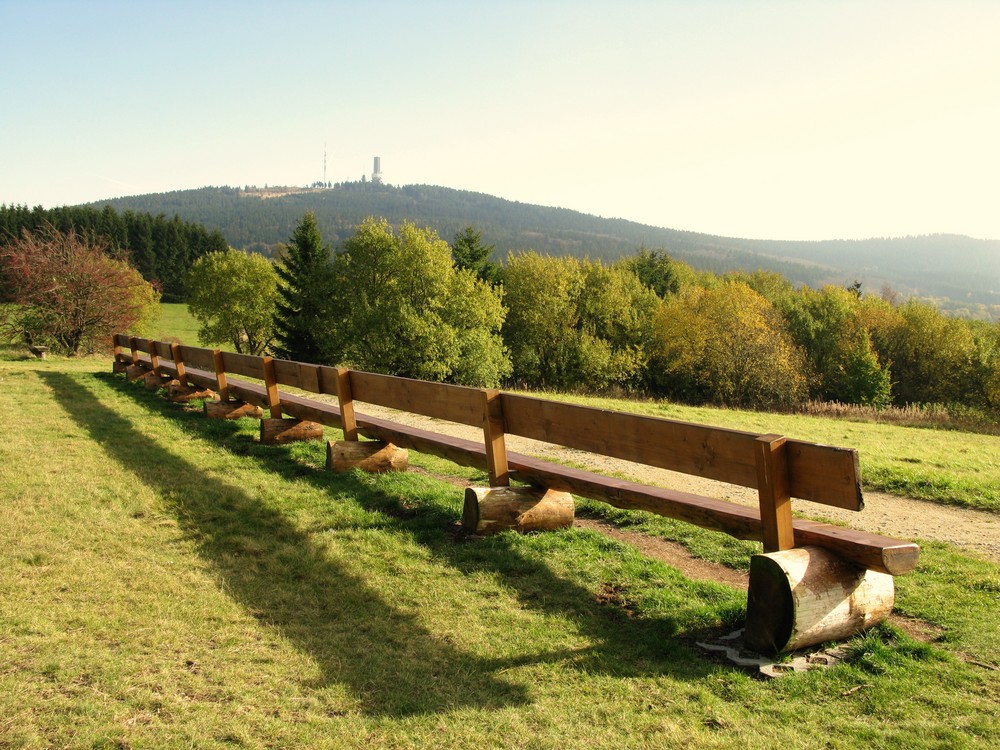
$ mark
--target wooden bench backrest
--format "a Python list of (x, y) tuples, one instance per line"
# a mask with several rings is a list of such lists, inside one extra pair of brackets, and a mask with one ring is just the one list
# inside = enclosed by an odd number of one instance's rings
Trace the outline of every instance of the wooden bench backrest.
[[(754, 448), (758, 434), (607, 410), (505, 393), (502, 397), (505, 432), (589, 452), (757, 489), (758, 477)], [(862, 505), (857, 450), (819, 445), (803, 441), (787, 440), (786, 445), (788, 459), (789, 489), (791, 496), (846, 509), (859, 510)]]

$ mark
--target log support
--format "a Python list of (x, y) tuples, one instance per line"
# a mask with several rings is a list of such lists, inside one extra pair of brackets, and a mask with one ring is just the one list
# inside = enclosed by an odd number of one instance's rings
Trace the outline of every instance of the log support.
[(306, 420), (300, 420), (277, 418), (262, 419), (260, 425), (260, 442), (264, 444), (280, 444), (323, 439), (323, 426), (319, 423)]
[(127, 381), (134, 381), (145, 377), (149, 370), (141, 364), (128, 365), (125, 371)]
[(237, 419), (243, 417), (263, 419), (263, 409), (259, 406), (236, 400), (230, 401), (219, 400), (215, 401), (205, 401), (204, 406), (205, 417), (220, 419)]
[(342, 473), (357, 468), (370, 473), (381, 473), (399, 471), (405, 471), (408, 467), (408, 450), (400, 448), (391, 443), (380, 441), (360, 441), (345, 440), (327, 442), (327, 469), (337, 473)]
[(164, 375), (154, 371), (150, 371), (144, 374), (144, 383), (146, 388), (150, 390), (156, 390), (162, 388), (167, 388), (169, 385), (178, 383), (180, 382), (168, 375)]
[(844, 639), (882, 622), (891, 612), (894, 600), (894, 584), (892, 575), (862, 568), (847, 562), (828, 550), (818, 547), (804, 547), (755, 556), (751, 560), (745, 636), (744, 641), (747, 647), (760, 653), (773, 654), (793, 651), (827, 641)]
[(466, 488), (462, 524), (467, 532), (483, 535), (487, 535), (510, 529), (523, 533), (571, 527), (575, 516), (575, 506), (572, 496), (566, 492), (528, 487), (515, 487), (501, 486), (489, 488)]
[(186, 386), (178, 382), (175, 384), (170, 384), (167, 388), (169, 400), (176, 403), (186, 403), (193, 400), (200, 399), (215, 399), (217, 396), (215, 392), (210, 389), (196, 386), (186, 385)]

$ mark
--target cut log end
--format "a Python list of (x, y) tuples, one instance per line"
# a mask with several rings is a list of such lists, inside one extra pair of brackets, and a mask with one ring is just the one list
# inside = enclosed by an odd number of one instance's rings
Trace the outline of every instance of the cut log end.
[(751, 560), (745, 636), (745, 646), (761, 653), (774, 654), (793, 651), (827, 641), (848, 638), (885, 620), (891, 612), (894, 601), (894, 584), (892, 575), (858, 567), (845, 561), (830, 551), (817, 547), (807, 547), (754, 556)]
[(224, 419), (236, 419), (244, 417), (259, 419), (263, 419), (263, 410), (260, 406), (251, 404), (241, 401), (206, 401), (204, 405), (204, 412), (207, 418)]
[(347, 472), (355, 468), (371, 473), (379, 473), (405, 471), (408, 467), (408, 450), (400, 448), (391, 443), (380, 441), (329, 441), (327, 451), (327, 469), (337, 473)]
[(140, 379), (144, 377), (149, 373), (148, 369), (140, 365), (128, 365), (125, 371), (127, 380), (132, 381)]
[(269, 418), (260, 420), (260, 442), (264, 444), (280, 444), (323, 439), (323, 426), (315, 421)]
[(566, 492), (525, 487), (496, 487), (492, 488), (466, 488), (462, 524), (466, 531), (480, 535), (488, 535), (509, 529), (523, 533), (571, 527), (575, 516), (575, 506), (572, 496)]

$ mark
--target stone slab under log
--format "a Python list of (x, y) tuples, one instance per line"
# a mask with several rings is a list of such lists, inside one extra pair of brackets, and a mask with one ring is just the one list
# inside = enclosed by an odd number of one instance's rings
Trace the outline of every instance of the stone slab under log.
[(246, 417), (257, 419), (263, 419), (263, 409), (259, 406), (236, 400), (230, 401), (205, 401), (204, 406), (205, 417), (219, 419), (235, 419)]
[(186, 403), (192, 400), (199, 399), (214, 399), (218, 396), (213, 390), (196, 386), (185, 386), (179, 383), (168, 385), (168, 397), (170, 401), (177, 403)]
[(282, 444), (291, 442), (318, 441), (323, 439), (323, 426), (319, 423), (306, 420), (301, 420), (278, 418), (261, 419), (260, 428), (260, 442), (264, 444)]
[(337, 473), (344, 473), (356, 468), (371, 473), (380, 473), (404, 471), (408, 468), (408, 450), (400, 448), (391, 443), (380, 441), (359, 441), (343, 440), (328, 442), (327, 453), (327, 469)]
[(523, 533), (571, 527), (575, 516), (575, 505), (571, 493), (554, 490), (546, 490), (530, 487), (507, 487), (477, 488), (469, 487), (465, 492), (462, 526), (466, 531), (480, 535), (487, 535), (510, 529)]
[(892, 575), (862, 568), (845, 561), (832, 552), (821, 547), (803, 547), (751, 557), (745, 639), (747, 647), (759, 652), (773, 654), (793, 651), (823, 642), (848, 638), (885, 620), (891, 612), (894, 601), (894, 584)]

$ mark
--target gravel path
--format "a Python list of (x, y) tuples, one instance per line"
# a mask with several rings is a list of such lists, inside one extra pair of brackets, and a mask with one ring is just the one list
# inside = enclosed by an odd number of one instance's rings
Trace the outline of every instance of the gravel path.
[[(933, 540), (947, 542), (1000, 563), (1000, 515), (870, 491), (865, 491), (865, 510), (857, 513), (799, 500), (793, 502), (794, 510), (810, 518), (839, 522), (854, 528), (907, 540)], [(507, 447), (511, 451), (585, 467), (596, 472), (619, 475), (641, 483), (672, 488), (752, 506), (757, 506), (756, 490), (749, 489), (513, 436), (507, 436)], [(474, 428), (412, 414), (399, 412), (367, 404), (357, 404), (357, 410), (362, 413), (441, 433), (481, 441), (483, 432)]]

